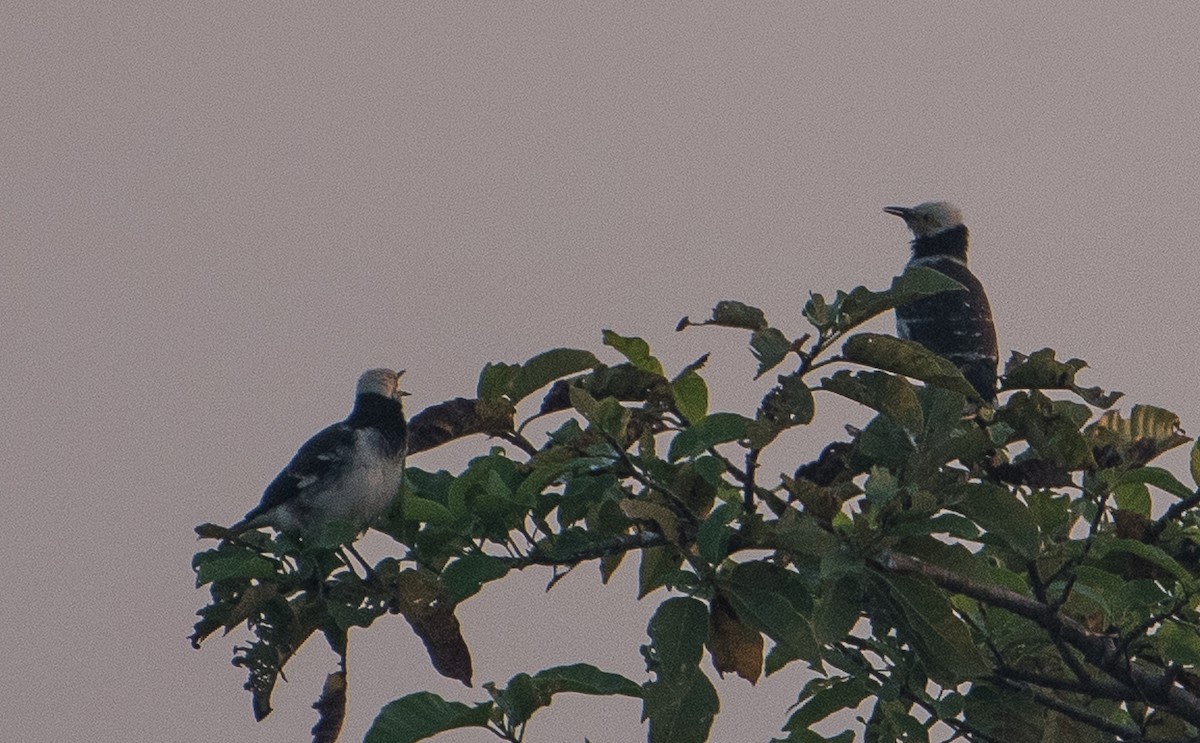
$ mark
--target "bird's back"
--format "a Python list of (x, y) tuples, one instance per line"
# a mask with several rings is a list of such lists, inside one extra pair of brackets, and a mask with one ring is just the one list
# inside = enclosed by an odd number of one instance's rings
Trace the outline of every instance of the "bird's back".
[(966, 291), (949, 291), (923, 298), (897, 308), (896, 313), (898, 335), (903, 339), (915, 341), (959, 367), (963, 374), (985, 401), (994, 402), (996, 395), (998, 344), (990, 306), (983, 286), (966, 265), (968, 234), (965, 226), (959, 225), (933, 235), (917, 237), (912, 243), (913, 255), (907, 267), (921, 266), (935, 269), (963, 285)]

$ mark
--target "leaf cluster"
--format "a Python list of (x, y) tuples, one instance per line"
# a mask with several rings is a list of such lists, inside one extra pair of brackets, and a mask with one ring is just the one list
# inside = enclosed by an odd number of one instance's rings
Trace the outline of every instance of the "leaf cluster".
[[(639, 697), (650, 741), (706, 741), (721, 703), (703, 664), (752, 682), (797, 662), (812, 674), (781, 723), (782, 741), (852, 740), (855, 727), (872, 740), (928, 740), (947, 731), (969, 740), (1185, 740), (1200, 735), (1200, 545), (1200, 450), (1193, 448), (1192, 485), (1151, 464), (1159, 454), (1186, 442), (1177, 417), (1160, 407), (1134, 406), (1127, 417), (1110, 408), (1120, 395), (1076, 384), (1083, 361), (1059, 361), (1050, 349), (1012, 356), (1003, 374), (1001, 404), (987, 406), (954, 366), (916, 344), (855, 328), (904, 302), (962, 287), (935, 271), (913, 268), (885, 290), (812, 295), (802, 312), (811, 329), (798, 335), (771, 326), (761, 309), (722, 301), (703, 323), (683, 319), (677, 329), (713, 325), (747, 333), (760, 378), (786, 364), (753, 411), (710, 410), (705, 356), (670, 374), (644, 339), (605, 330), (602, 342), (622, 359), (607, 365), (589, 350), (553, 349), (520, 364), (489, 364), (482, 370), (474, 399), (448, 402), (429, 415), (412, 451), (483, 431), (495, 439), (459, 473), (409, 468), (401, 497), (378, 529), (395, 540), (396, 550), (361, 579), (341, 557), (354, 535), (332, 530), (301, 544), (284, 536), (201, 529), (220, 543), (195, 557), (196, 582), (211, 591), (191, 640), (246, 626), (255, 639), (235, 649), (234, 664), (246, 667), (256, 716), (270, 712), (270, 692), (292, 654), (317, 630), (345, 661), (350, 631), (400, 613), (424, 642), (435, 671), (471, 684), (470, 654), (455, 613), (460, 604), (515, 570), (546, 569), (550, 587), (572, 571), (593, 564), (606, 582), (630, 556), (637, 560), (640, 599), (661, 596), (642, 648), (647, 677), (639, 682), (581, 664), (519, 674), (472, 706), (424, 692), (410, 693), (383, 707), (368, 736), (370, 742), (417, 741), (460, 727), (483, 727), (504, 740), (520, 741), (533, 714), (562, 692)], [(764, 479), (758, 464), (763, 452), (814, 422), (818, 401), (832, 394), (870, 410), (870, 421), (787, 474)], [(343, 691), (321, 697), (318, 727), (327, 738), (345, 703)], [(831, 738), (818, 730), (849, 726)]]

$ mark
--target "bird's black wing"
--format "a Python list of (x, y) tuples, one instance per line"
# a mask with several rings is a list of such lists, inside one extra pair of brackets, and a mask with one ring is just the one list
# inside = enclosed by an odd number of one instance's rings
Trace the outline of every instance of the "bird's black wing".
[(967, 291), (950, 291), (923, 298), (897, 308), (896, 313), (901, 337), (918, 342), (957, 365), (985, 400), (994, 400), (998, 357), (998, 344), (990, 307), (982, 283), (963, 265), (949, 258), (925, 263), (962, 284)]
[(249, 520), (295, 498), (307, 488), (337, 474), (351, 458), (355, 441), (355, 431), (343, 422), (332, 425), (317, 433), (300, 448), (289, 463), (266, 488), (259, 504), (247, 514), (244, 520)]

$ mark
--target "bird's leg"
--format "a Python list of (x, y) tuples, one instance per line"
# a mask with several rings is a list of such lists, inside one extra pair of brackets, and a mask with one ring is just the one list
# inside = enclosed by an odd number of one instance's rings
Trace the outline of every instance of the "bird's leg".
[[(375, 573), (373, 569), (369, 564), (353, 546), (352, 544), (346, 544), (343, 549), (353, 555), (364, 568), (365, 571), (364, 582), (371, 582), (375, 577)], [(353, 568), (343, 551), (343, 559), (347, 566), (353, 571)]]

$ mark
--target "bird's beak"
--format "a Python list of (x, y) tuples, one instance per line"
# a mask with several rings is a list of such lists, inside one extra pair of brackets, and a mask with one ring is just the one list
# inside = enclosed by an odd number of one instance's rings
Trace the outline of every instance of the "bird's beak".
[[(401, 396), (407, 396), (411, 395), (411, 393), (400, 389), (397, 387), (394, 394)], [(394, 373), (396, 373), (397, 380), (404, 375), (406, 370), (398, 370)]]
[(886, 206), (882, 210), (888, 214), (898, 216), (907, 221), (912, 215), (912, 209), (907, 207), (893, 206)]

